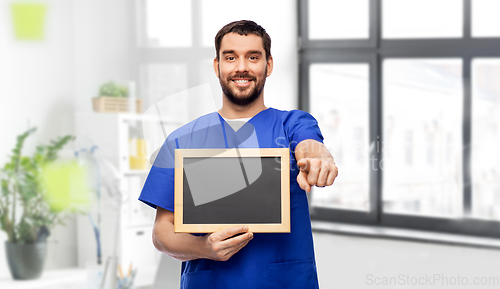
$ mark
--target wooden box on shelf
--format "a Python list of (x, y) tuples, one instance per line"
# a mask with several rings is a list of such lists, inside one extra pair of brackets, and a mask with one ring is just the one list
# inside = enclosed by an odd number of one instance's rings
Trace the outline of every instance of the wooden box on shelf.
[[(124, 112), (128, 112), (129, 99), (125, 97), (116, 97), (103, 96), (99, 97), (92, 98), (93, 104), (93, 110), (96, 112), (115, 113)], [(136, 99), (136, 113), (142, 113), (142, 99)]]

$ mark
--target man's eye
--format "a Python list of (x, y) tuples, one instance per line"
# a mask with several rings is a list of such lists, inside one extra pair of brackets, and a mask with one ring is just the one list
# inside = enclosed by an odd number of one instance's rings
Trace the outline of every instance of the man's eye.
[(256, 60), (259, 58), (256, 56), (250, 56), (250, 58), (249, 56), (250, 60)]
[(230, 56), (225, 59), (229, 60), (234, 60), (235, 58)]

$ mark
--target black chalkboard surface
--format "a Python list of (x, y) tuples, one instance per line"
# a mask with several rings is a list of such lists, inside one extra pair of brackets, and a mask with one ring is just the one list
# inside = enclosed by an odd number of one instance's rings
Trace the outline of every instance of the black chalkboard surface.
[(290, 232), (289, 157), (289, 149), (277, 148), (273, 149), (176, 149), (175, 188), (175, 232), (204, 233), (213, 232), (240, 225), (248, 225), (251, 232)]

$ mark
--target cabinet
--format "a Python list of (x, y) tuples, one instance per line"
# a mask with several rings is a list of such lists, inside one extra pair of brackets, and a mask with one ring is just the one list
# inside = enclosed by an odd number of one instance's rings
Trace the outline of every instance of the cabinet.
[[(116, 169), (116, 179), (122, 195), (120, 200), (102, 188), (100, 201), (95, 195), (92, 208), (90, 210), (93, 220), (97, 222), (97, 213), (100, 208), (100, 231), (102, 255), (102, 263), (104, 264), (108, 258), (116, 254), (125, 274), (131, 263), (137, 270), (135, 282), (136, 287), (152, 285), (161, 254), (154, 247), (151, 240), (152, 227), (154, 220), (155, 211), (138, 200), (139, 195), (149, 170), (149, 166), (143, 169), (130, 169), (130, 138), (142, 131), (141, 124), (143, 120), (141, 115), (128, 114), (88, 113), (75, 115), (76, 143), (80, 148), (89, 149), (93, 146), (97, 146), (95, 154), (98, 158), (108, 160)], [(88, 216), (83, 215), (78, 217), (78, 262), (80, 267), (86, 267), (97, 264), (96, 242), (92, 225)], [(101, 181), (104, 176), (101, 171)]]

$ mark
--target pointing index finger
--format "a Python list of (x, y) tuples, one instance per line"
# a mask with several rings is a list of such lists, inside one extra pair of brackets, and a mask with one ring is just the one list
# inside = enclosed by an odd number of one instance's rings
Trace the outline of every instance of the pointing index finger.
[(297, 166), (302, 170), (306, 170), (307, 171), (309, 166), (308, 165), (308, 160), (304, 158), (302, 159), (301, 159), (297, 162)]

